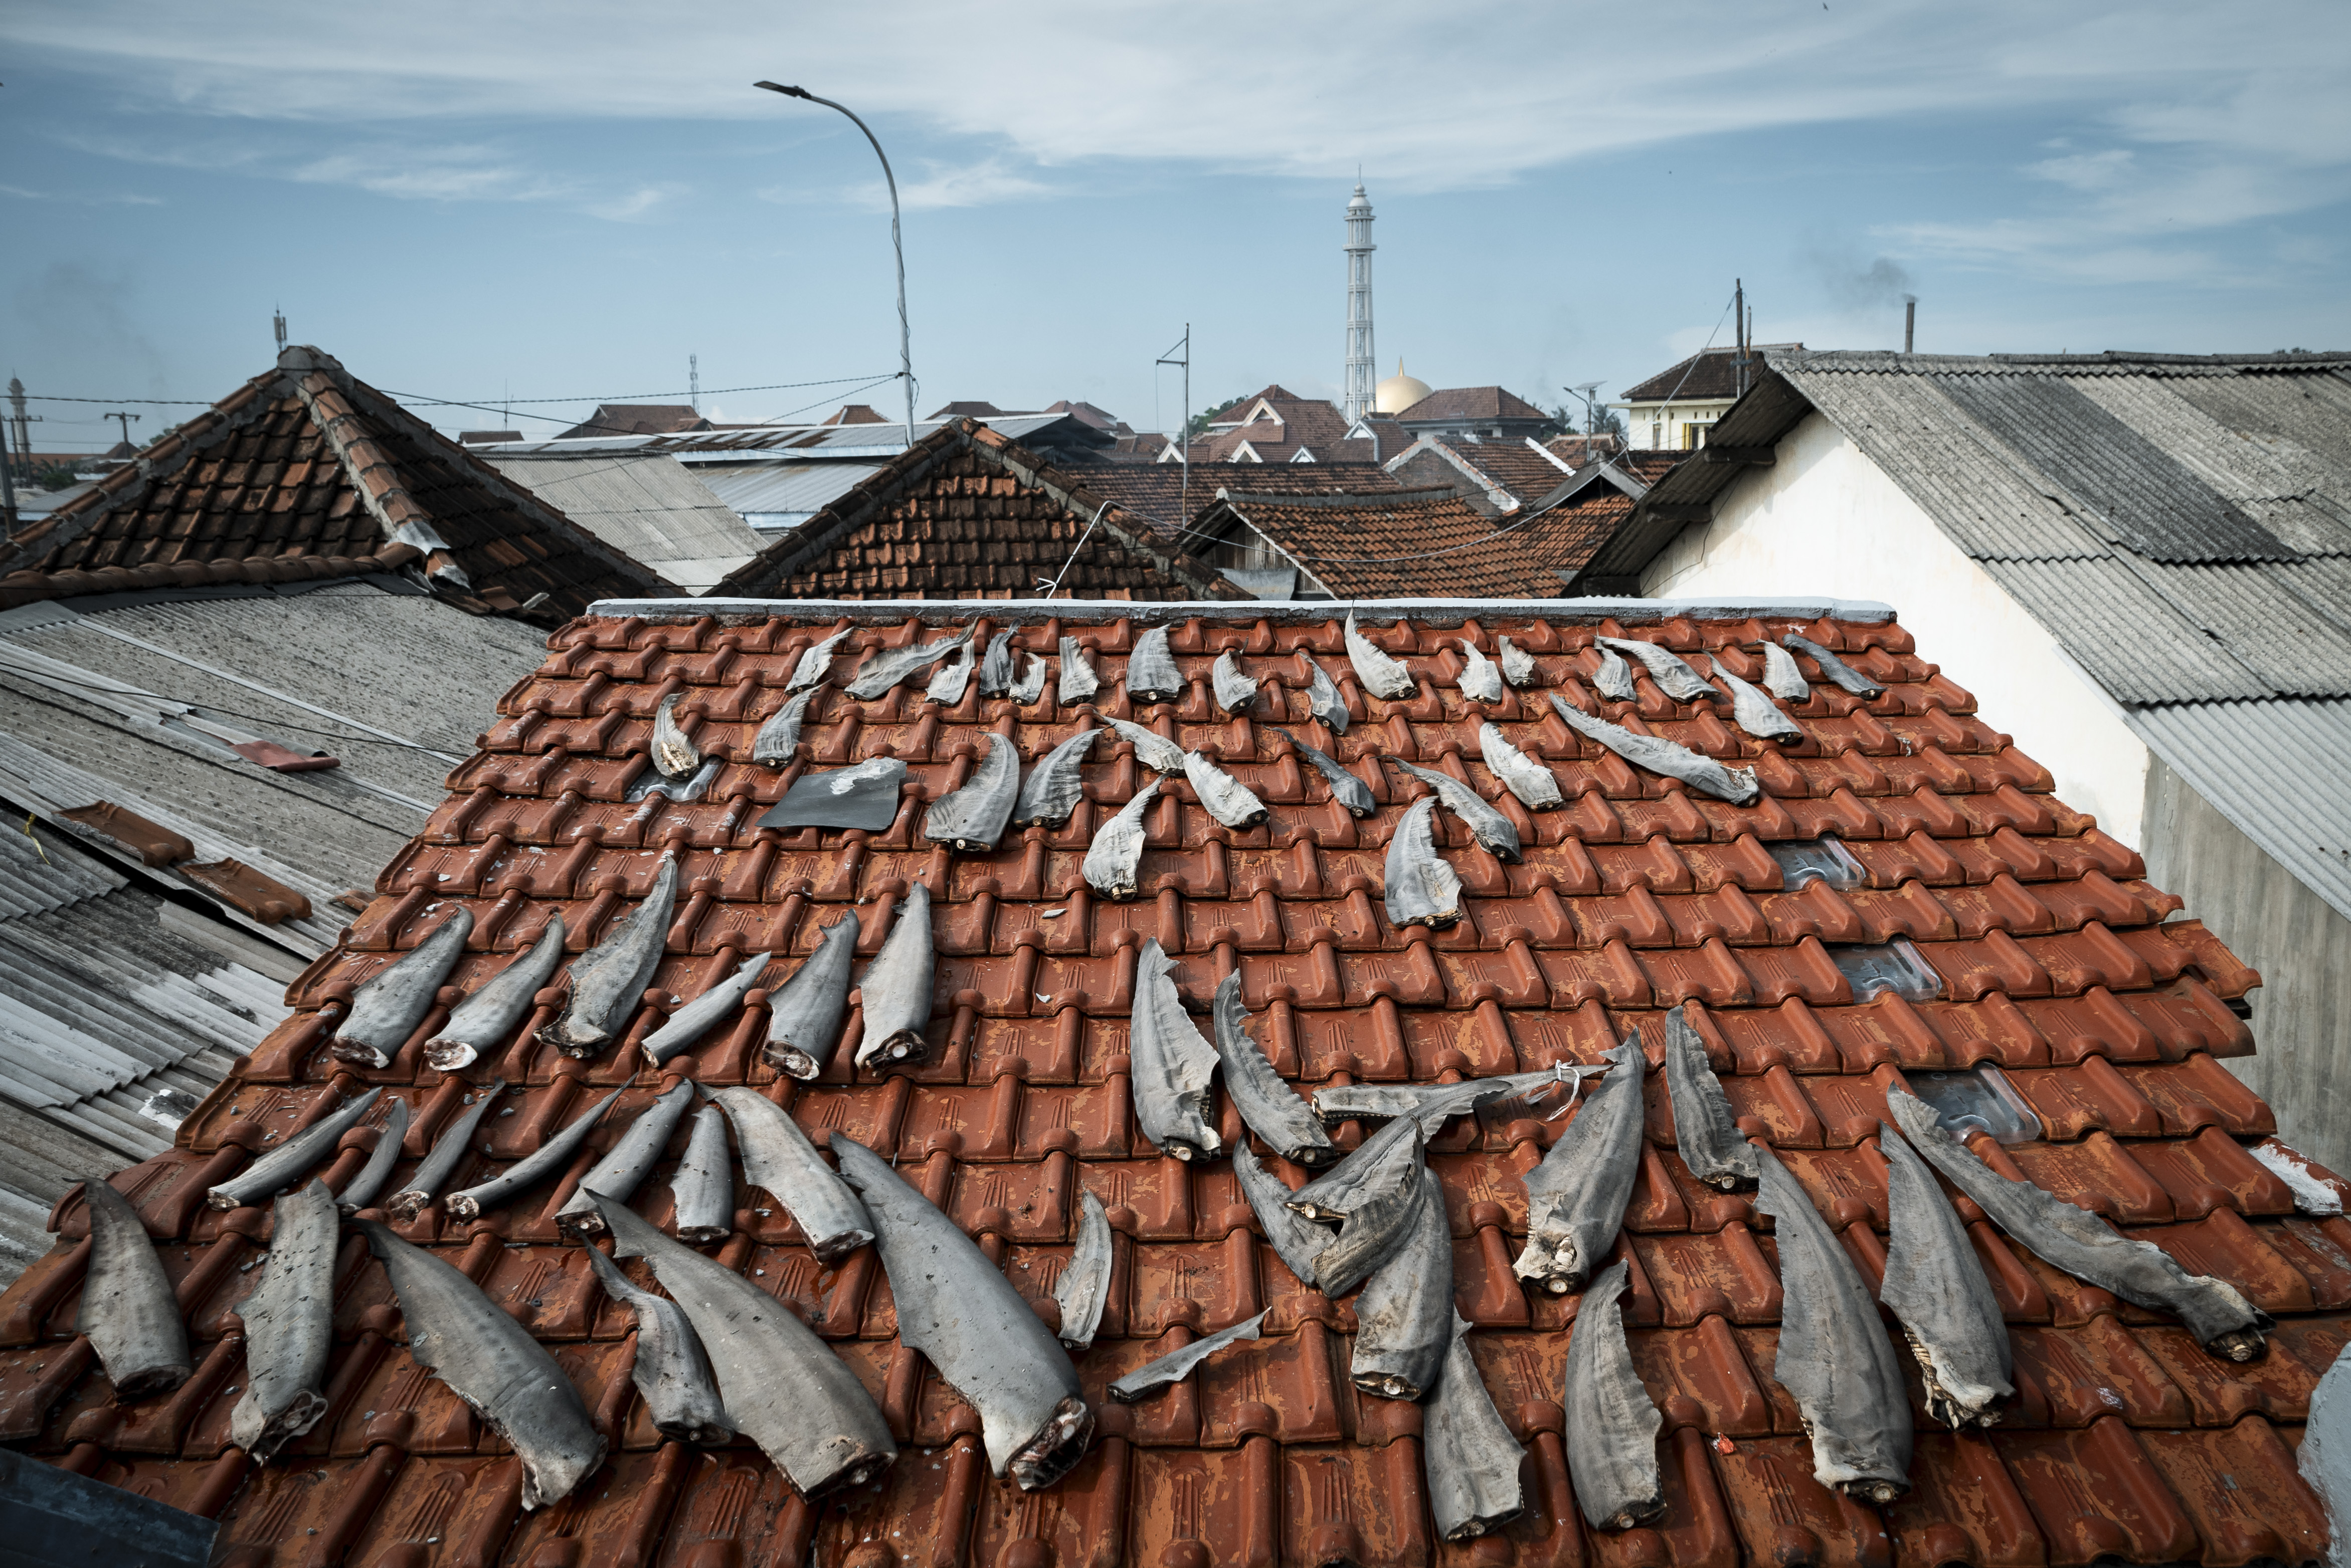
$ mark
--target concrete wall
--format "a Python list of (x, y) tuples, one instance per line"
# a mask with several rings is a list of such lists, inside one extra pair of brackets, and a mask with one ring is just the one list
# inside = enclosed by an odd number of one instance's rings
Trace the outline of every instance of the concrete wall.
[(1686, 528), (1642, 576), (1641, 592), (1661, 598), (1716, 593), (1832, 595), (1891, 602), (1926, 657), (1977, 697), (1986, 720), (2053, 773), (2058, 796), (2119, 840), (2140, 848), (2148, 753), (2108, 699), (2064, 656), (2054, 640), (1826, 418), (1811, 413), (1778, 444), (1775, 466), (1750, 471), (1718, 498), (1713, 521)]
[(2237, 956), (2262, 970), (2264, 983), (2249, 994), (2258, 1055), (2229, 1061), (2229, 1066), (2270, 1103), (2285, 1141), (2332, 1170), (2351, 1171), (2351, 1119), (2342, 1112), (2351, 1090), (2351, 923), (2303, 884), (2157, 758), (2148, 770), (2145, 808), (2149, 882), (2187, 900), (2187, 914), (2203, 921)]

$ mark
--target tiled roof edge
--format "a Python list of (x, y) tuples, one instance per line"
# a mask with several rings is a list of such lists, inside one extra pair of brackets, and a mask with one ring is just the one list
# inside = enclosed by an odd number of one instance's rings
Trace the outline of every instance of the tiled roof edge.
[[(686, 622), (707, 617), (789, 615), (801, 620), (837, 618), (852, 622), (901, 622), (911, 617), (926, 622), (967, 620), (978, 612), (1001, 620), (1017, 615), (1077, 621), (1179, 622), (1192, 618), (1283, 624), (1326, 622), (1333, 613), (1332, 601), (1166, 601), (1087, 600), (913, 600), (862, 601), (705, 597), (688, 600), (609, 600), (590, 604), (590, 617)], [(1364, 622), (1415, 620), (1436, 625), (1457, 625), (1465, 621), (1522, 616), (1571, 624), (1684, 616), (1697, 621), (1779, 618), (1879, 623), (1896, 619), (1893, 606), (1876, 601), (1759, 596), (1741, 599), (1649, 599), (1630, 597), (1520, 600), (1405, 598), (1343, 601)]]

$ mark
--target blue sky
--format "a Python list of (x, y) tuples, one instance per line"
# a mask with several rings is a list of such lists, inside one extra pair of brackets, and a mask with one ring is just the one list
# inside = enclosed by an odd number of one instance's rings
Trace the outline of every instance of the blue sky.
[[(1180, 384), (1151, 362), (1194, 324), (1196, 407), (1279, 381), (1302, 394), (1334, 394), (1343, 355), (1343, 210), (1359, 163), (1375, 206), (1378, 354), (1439, 386), (1498, 382), (1552, 403), (1570, 382), (1620, 389), (1729, 329), (1731, 280), (1746, 278), (1760, 338), (1829, 347), (1898, 347), (1902, 293), (1919, 295), (1922, 350), (2351, 349), (2346, 262), (2351, 166), (2351, 8), (2335, 4), (2074, 5), (1691, 0), (1668, 7), (1061, 3), (998, 6), (410, 3), (395, 7), (17, 2), (0, 10), (0, 367), (39, 394), (214, 400), (268, 364), (271, 309), (372, 385), (409, 395), (483, 402), (677, 392), (696, 353), (705, 388), (881, 376), (896, 369), (886, 210), (872, 152), (844, 119), (749, 87), (769, 77), (848, 101), (875, 126), (901, 176), (919, 409), (976, 397), (1009, 408), (1084, 397), (1142, 426), (1176, 423)], [(756, 419), (837, 405), (852, 382), (707, 399), (720, 418)], [(91, 450), (112, 439), (90, 404), (45, 403), (37, 446)], [(448, 407), (423, 412), (448, 429), (496, 421)], [(185, 413), (149, 405), (140, 434)], [(517, 404), (556, 420), (586, 409)], [(888, 384), (856, 395), (894, 408)]]

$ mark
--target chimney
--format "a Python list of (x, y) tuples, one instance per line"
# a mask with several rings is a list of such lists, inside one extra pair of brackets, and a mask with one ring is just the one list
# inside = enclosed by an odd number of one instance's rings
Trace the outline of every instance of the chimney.
[(1904, 298), (1906, 309), (1904, 352), (1907, 356), (1915, 351), (1916, 296), (1905, 294)]

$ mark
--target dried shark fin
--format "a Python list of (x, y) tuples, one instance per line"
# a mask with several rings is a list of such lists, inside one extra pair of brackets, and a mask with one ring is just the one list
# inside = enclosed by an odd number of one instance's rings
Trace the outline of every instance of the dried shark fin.
[(1746, 734), (1760, 739), (1803, 740), (1804, 732), (1761, 690), (1718, 664), (1717, 674), (1732, 693), (1732, 719)]
[(1568, 1347), (1563, 1388), (1566, 1448), (1571, 1479), (1582, 1513), (1595, 1530), (1622, 1531), (1660, 1517), (1666, 1506), (1656, 1444), (1663, 1419), (1634, 1367), (1619, 1301), (1629, 1287), (1629, 1264), (1621, 1260), (1595, 1276), (1583, 1294)]
[(1706, 1053), (1702, 1040), (1686, 1019), (1684, 1006), (1677, 1005), (1667, 1014), (1665, 1063), (1678, 1153), (1696, 1178), (1725, 1192), (1753, 1186), (1758, 1178), (1756, 1150), (1736, 1125), (1736, 1116)]
[(582, 1176), (572, 1197), (556, 1215), (557, 1228), (569, 1238), (580, 1239), (603, 1234), (603, 1222), (592, 1198), (599, 1196), (622, 1204), (628, 1201), (662, 1155), (679, 1123), (693, 1106), (696, 1088), (690, 1081), (682, 1081), (642, 1109), (608, 1154)]
[(1479, 732), (1481, 758), (1487, 767), (1520, 803), (1531, 810), (1554, 810), (1564, 803), (1557, 778), (1549, 768), (1514, 747), (1493, 722), (1481, 723)]
[(1088, 1349), (1098, 1331), (1109, 1292), (1114, 1259), (1113, 1234), (1102, 1199), (1090, 1188), (1081, 1194), (1081, 1209), (1072, 1255), (1055, 1284), (1053, 1292), (1061, 1317), (1057, 1337), (1072, 1351)]
[(814, 687), (822, 682), (829, 674), (839, 645), (851, 635), (853, 628), (845, 627), (807, 649), (801, 655), (789, 682), (787, 691), (794, 693)]
[(674, 712), (683, 693), (672, 693), (656, 706), (650, 742), (650, 757), (656, 770), (666, 779), (681, 781), (691, 777), (701, 765), (703, 756), (694, 741), (678, 724)]
[(808, 1082), (822, 1074), (838, 1048), (845, 1023), (849, 987), (861, 924), (853, 908), (821, 933), (815, 951), (782, 986), (770, 993), (768, 1003), (769, 1017), (762, 1059), (789, 1077)]
[[(1313, 1092), (1312, 1101), (1316, 1113), (1327, 1125), (1360, 1118), (1382, 1121), (1406, 1115), (1424, 1117), (1447, 1100), (1458, 1106), (1463, 1084), (1401, 1083), (1373, 1083), (1322, 1086)], [(1599, 1075), (1604, 1069), (1562, 1062), (1550, 1069), (1468, 1081), (1495, 1092), (1492, 1100), (1481, 1100), (1476, 1108), (1482, 1111), (1507, 1101), (1525, 1099), (1544, 1089), (1564, 1085), (1573, 1091), (1582, 1077)]]
[(1343, 695), (1319, 661), (1309, 659), (1311, 678), (1308, 693), (1310, 716), (1326, 726), (1334, 736), (1343, 736), (1352, 719)]
[(473, 1220), (561, 1171), (624, 1090), (617, 1088), (529, 1155), (487, 1182), (447, 1196), (442, 1201), (444, 1211), (460, 1222)]
[(733, 1166), (727, 1141), (726, 1114), (718, 1106), (705, 1104), (695, 1114), (686, 1151), (671, 1178), (676, 1236), (681, 1241), (701, 1243), (724, 1239), (732, 1232), (735, 1211)]
[(1049, 667), (1042, 656), (1027, 653), (1021, 672), (1007, 694), (1015, 706), (1026, 706), (1035, 704), (1042, 695)]
[(1186, 752), (1184, 772), (1200, 804), (1218, 824), (1238, 831), (1263, 822), (1268, 811), (1262, 801), (1237, 779), (1196, 751)]
[(410, 1124), (411, 1114), (407, 1101), (393, 1097), (369, 1159), (341, 1193), (334, 1196), (339, 1213), (347, 1216), (371, 1206), (390, 1180)]
[(1009, 821), (1016, 826), (1057, 826), (1066, 821), (1083, 794), (1081, 770), (1102, 730), (1085, 728), (1056, 747), (1036, 764), (1021, 787)]
[(363, 982), (353, 994), (349, 1011), (337, 1029), (330, 1052), (335, 1058), (375, 1068), (384, 1068), (432, 1010), (436, 994), (459, 958), (475, 923), (470, 911), (460, 905), (415, 947)]
[(1802, 1187), (1770, 1150), (1759, 1150), (1759, 1209), (1773, 1218), (1783, 1297), (1781, 1334), (1772, 1375), (1796, 1401), (1812, 1440), (1816, 1480), (1863, 1503), (1890, 1504), (1907, 1491), (1914, 1427), (1900, 1364), (1868, 1288), (1844, 1246)]
[(1107, 1391), (1112, 1399), (1123, 1404), (1134, 1404), (1160, 1390), (1185, 1381), (1207, 1359), (1235, 1343), (1259, 1339), (1266, 1312), (1148, 1362), (1110, 1384)]
[(393, 1195), (385, 1207), (393, 1219), (403, 1224), (411, 1221), (434, 1200), (467, 1155), (471, 1137), (505, 1087), (503, 1080), (496, 1080), (486, 1089), (475, 1091), (472, 1101), (436, 1138), (433, 1146), (410, 1178), (408, 1186)]
[(1516, 829), (1507, 817), (1465, 783), (1440, 770), (1425, 768), (1391, 756), (1383, 759), (1433, 788), (1445, 808), (1467, 826), (1479, 845), (1507, 863), (1517, 864), (1522, 861), (1522, 849)]
[(90, 1177), (80, 1186), (89, 1219), (90, 1251), (74, 1328), (88, 1339), (113, 1388), (116, 1404), (127, 1404), (178, 1388), (193, 1374), (193, 1361), (172, 1286), (138, 1212), (122, 1195), (103, 1178)]
[(1019, 791), (1019, 753), (1013, 743), (1002, 735), (988, 730), (982, 735), (983, 754), (964, 785), (930, 804), (925, 819), (924, 838), (967, 853), (991, 853), (1007, 829)]
[(1168, 628), (1163, 624), (1145, 629), (1135, 640), (1126, 665), (1124, 686), (1131, 700), (1139, 706), (1181, 699), (1186, 685), (1176, 665), (1168, 643)]
[(968, 646), (957, 649), (939, 664), (931, 676), (925, 691), (925, 699), (951, 707), (962, 702), (976, 671), (976, 662)]
[(1089, 709), (1115, 733), (1118, 738), (1134, 746), (1137, 760), (1156, 773), (1165, 776), (1182, 774), (1185, 769), (1185, 750), (1173, 741), (1144, 727)]
[(910, 676), (957, 649), (970, 644), (977, 626), (967, 626), (954, 637), (894, 650), (878, 648), (844, 688), (847, 695), (862, 701), (880, 698)]
[[(707, 1447), (724, 1446), (735, 1434), (718, 1390), (716, 1375), (687, 1315), (676, 1302), (634, 1285), (603, 1252), (592, 1247), (586, 1249), (590, 1267), (606, 1293), (632, 1312), (636, 1325), (632, 1377), (654, 1428), (665, 1437)], [(604, 1228), (600, 1216), (596, 1229)]]
[(260, 1282), (233, 1311), (244, 1322), (246, 1387), (230, 1415), (229, 1439), (255, 1460), (266, 1463), (287, 1442), (308, 1432), (330, 1408), (322, 1388), (333, 1343), (334, 1279), (340, 1228), (335, 1202), (321, 1182), (314, 1181), (276, 1200), (271, 1241)]
[(1552, 692), (1550, 701), (1565, 724), (1632, 763), (1664, 776), (1679, 779), (1709, 796), (1737, 806), (1751, 803), (1762, 793), (1753, 769), (1731, 769), (1711, 758), (1661, 737), (1638, 734), (1607, 721), (1586, 716)]
[(880, 950), (860, 980), (864, 1030), (853, 1063), (861, 1068), (882, 1064), (914, 1064), (929, 1056), (925, 1032), (932, 1009), (935, 966), (928, 884), (914, 881), (896, 905), (892, 927)]
[(2207, 1351), (2228, 1361), (2245, 1362), (2262, 1355), (2272, 1319), (2223, 1280), (2189, 1274), (2170, 1254), (2150, 1243), (2125, 1238), (2095, 1216), (2034, 1186), (2000, 1176), (1941, 1125), (1935, 1109), (1898, 1087), (1888, 1092), (1887, 1103), (1895, 1121), (1912, 1146), (2019, 1242), (2056, 1268), (2150, 1311), (2168, 1312), (2179, 1316)]
[(1655, 643), (1638, 640), (1596, 636), (1595, 643), (1609, 649), (1631, 655), (1641, 662), (1662, 692), (1679, 701), (1720, 702), (1720, 696), (1694, 668), (1671, 651)]
[(1498, 636), (1497, 662), (1504, 678), (1510, 686), (1522, 688), (1534, 685), (1538, 673), (1532, 655), (1514, 643), (1509, 636)]
[(1811, 687), (1789, 650), (1778, 643), (1766, 641), (1760, 644), (1764, 663), (1764, 688), (1774, 696), (1793, 702), (1802, 702), (1810, 697)]
[(1452, 1249), (1441, 1186), (1435, 1173), (1423, 1166), (1419, 1173), (1420, 1195), (1415, 1216), (1400, 1245), (1366, 1281), (1353, 1306), (1359, 1325), (1349, 1375), (1358, 1390), (1379, 1396), (1416, 1402), (1435, 1388), (1451, 1343), (1454, 1312)]
[(1460, 916), (1461, 883), (1458, 873), (1438, 855), (1433, 840), (1437, 796), (1429, 795), (1412, 805), (1399, 821), (1387, 847), (1384, 878), (1384, 904), (1390, 922), (1400, 929), (1416, 924), (1439, 930), (1456, 924)]
[(1242, 978), (1237, 970), (1219, 982), (1212, 1006), (1216, 1049), (1223, 1068), (1225, 1086), (1246, 1126), (1280, 1157), (1309, 1166), (1333, 1161), (1338, 1155), (1314, 1110), (1277, 1071), (1248, 1030), (1248, 1015), (1241, 995)]
[(1234, 650), (1228, 648), (1217, 654), (1211, 670), (1211, 695), (1217, 707), (1228, 714), (1240, 715), (1257, 701), (1260, 684), (1257, 678), (1248, 675), (1240, 668)]
[(560, 915), (551, 915), (529, 951), (517, 956), (504, 969), (461, 1002), (423, 1050), (424, 1063), (441, 1072), (455, 1072), (472, 1065), (483, 1055), (506, 1044), (532, 1009), (537, 992), (547, 987), (563, 962), (566, 932)]
[(1457, 639), (1464, 653), (1464, 668), (1457, 683), (1463, 694), (1471, 700), (1484, 704), (1497, 704), (1502, 699), (1504, 684), (1500, 670), (1468, 637)]
[(1319, 1258), (1332, 1240), (1332, 1232), (1288, 1207), (1290, 1190), (1280, 1180), (1264, 1168), (1246, 1145), (1235, 1146), (1231, 1157), (1233, 1170), (1243, 1195), (1277, 1256), (1302, 1283), (1312, 1285), (1317, 1278)]
[(992, 1472), (1010, 1475), (1024, 1491), (1050, 1486), (1082, 1458), (1095, 1423), (1067, 1352), (1004, 1276), (963, 1230), (894, 1172), (887, 1161), (836, 1131), (830, 1139), (845, 1180), (862, 1196), (876, 1223), (876, 1242), (895, 1302), (901, 1343), (924, 1353), (944, 1381), (979, 1413)]
[(1063, 704), (1076, 704), (1091, 701), (1100, 692), (1100, 680), (1083, 647), (1075, 636), (1064, 635), (1060, 638), (1057, 699)]
[(647, 1061), (657, 1067), (693, 1047), (721, 1020), (737, 1009), (770, 960), (771, 955), (761, 951), (746, 959), (734, 973), (705, 989), (700, 995), (669, 1016), (666, 1021), (640, 1042), (641, 1051)]
[(679, 867), (675, 852), (664, 851), (647, 896), (629, 916), (616, 924), (594, 947), (574, 961), (570, 968), (569, 993), (563, 1013), (539, 1031), (539, 1040), (577, 1060), (596, 1055), (625, 1030), (661, 961), (673, 915)]
[(1000, 631), (991, 639), (979, 664), (978, 674), (980, 695), (984, 697), (1003, 695), (1009, 691), (1017, 677), (1018, 654), (1011, 643), (1020, 628), (1014, 626)]
[(468, 1276), (423, 1249), (410, 1244), (379, 1221), (357, 1221), (389, 1275), (406, 1327), (409, 1355), (458, 1395), (513, 1450), (522, 1468), (521, 1506), (527, 1511), (560, 1500), (601, 1465), (608, 1448), (579, 1393), (549, 1352), (513, 1316), (492, 1301)]
[(1454, 1543), (1477, 1539), (1518, 1518), (1526, 1509), (1519, 1477), (1524, 1452), (1493, 1402), (1468, 1343), (1468, 1323), (1456, 1312), (1437, 1387), (1425, 1405), (1423, 1448), (1431, 1510), (1440, 1537)]
[(789, 764), (797, 751), (806, 714), (819, 688), (811, 685), (789, 696), (775, 714), (766, 720), (753, 737), (750, 753), (752, 762), (778, 769)]
[(1791, 631), (1781, 639), (1783, 648), (1809, 655), (1816, 661), (1824, 675), (1847, 693), (1867, 699), (1882, 695), (1885, 687), (1855, 669), (1834, 653), (1817, 643)]
[(1605, 700), (1629, 702), (1635, 698), (1636, 693), (1630, 669), (1624, 658), (1604, 640), (1595, 640), (1595, 648), (1599, 660), (1599, 668), (1591, 680), (1594, 690)]
[(1563, 1294), (1581, 1287), (1615, 1242), (1639, 1168), (1643, 1136), (1645, 1061), (1637, 1039), (1629, 1039), (1606, 1056), (1610, 1070), (1588, 1095), (1536, 1168), (1523, 1177), (1529, 1197), (1528, 1239), (1512, 1268), (1517, 1278), (1536, 1282), (1552, 1294)]
[(1137, 959), (1130, 1030), (1131, 1083), (1138, 1127), (1155, 1147), (1185, 1162), (1222, 1153), (1221, 1140), (1207, 1118), (1209, 1087), (1219, 1059), (1215, 1046), (1203, 1038), (1184, 1009), (1169, 973), (1174, 967), (1155, 938), (1144, 942)]
[(642, 1258), (689, 1321), (710, 1364), (728, 1426), (757, 1444), (804, 1498), (815, 1500), (840, 1489), (860, 1486), (885, 1471), (898, 1455), (885, 1419), (856, 1375), (789, 1307), (732, 1269), (666, 1236), (622, 1204), (606, 1204), (605, 1212), (616, 1258)]
[(1377, 802), (1368, 785), (1357, 775), (1323, 752), (1309, 745), (1280, 726), (1266, 727), (1283, 738), (1307, 760), (1330, 786), (1334, 800), (1354, 818), (1368, 817), (1377, 810)]
[(1462, 1102), (1446, 1103), (1432, 1101), (1425, 1113), (1396, 1120), (1380, 1129), (1334, 1166), (1285, 1197), (1286, 1207), (1310, 1219), (1329, 1223), (1344, 1221), (1370, 1205), (1383, 1201), (1396, 1190), (1408, 1189), (1422, 1159), (1418, 1143)]
[(1928, 1416), (1954, 1430), (1997, 1423), (2001, 1403), (2014, 1396), (2012, 1351), (2002, 1312), (1959, 1214), (1920, 1157), (1893, 1127), (1881, 1124), (1880, 1149), (1888, 1165), (1890, 1231), (1879, 1298), (1900, 1320), (1918, 1366)]
[(225, 1211), (266, 1200), (324, 1159), (341, 1136), (362, 1119), (383, 1092), (380, 1086), (365, 1091), (230, 1179), (208, 1189), (206, 1202), (211, 1208)]
[[(1421, 1176), (1425, 1171), (1425, 1135), (1418, 1121), (1405, 1118), (1393, 1125), (1405, 1134), (1390, 1150), (1392, 1157), (1365, 1171), (1362, 1179), (1335, 1197), (1345, 1206), (1345, 1218), (1336, 1237), (1325, 1242), (1313, 1260), (1314, 1271), (1308, 1282), (1334, 1300), (1355, 1288), (1396, 1255), (1418, 1220)], [(1287, 1207), (1296, 1214), (1307, 1191), (1302, 1187)], [(1329, 1214), (1328, 1205), (1317, 1204), (1317, 1213)]]
[(1400, 700), (1413, 696), (1418, 689), (1416, 682), (1400, 663), (1365, 638), (1357, 629), (1354, 612), (1351, 610), (1344, 624), (1344, 643), (1350, 662), (1365, 692), (1385, 700)]
[(1090, 886), (1106, 897), (1121, 903), (1134, 898), (1138, 891), (1139, 867), (1146, 835), (1142, 819), (1156, 795), (1159, 780), (1147, 781), (1125, 806), (1095, 831), (1081, 864), (1081, 873)]
[(873, 1239), (873, 1222), (853, 1191), (823, 1159), (794, 1118), (756, 1089), (738, 1086), (716, 1090), (709, 1096), (732, 1122), (747, 1182), (768, 1191), (796, 1221), (819, 1261), (833, 1263)]

